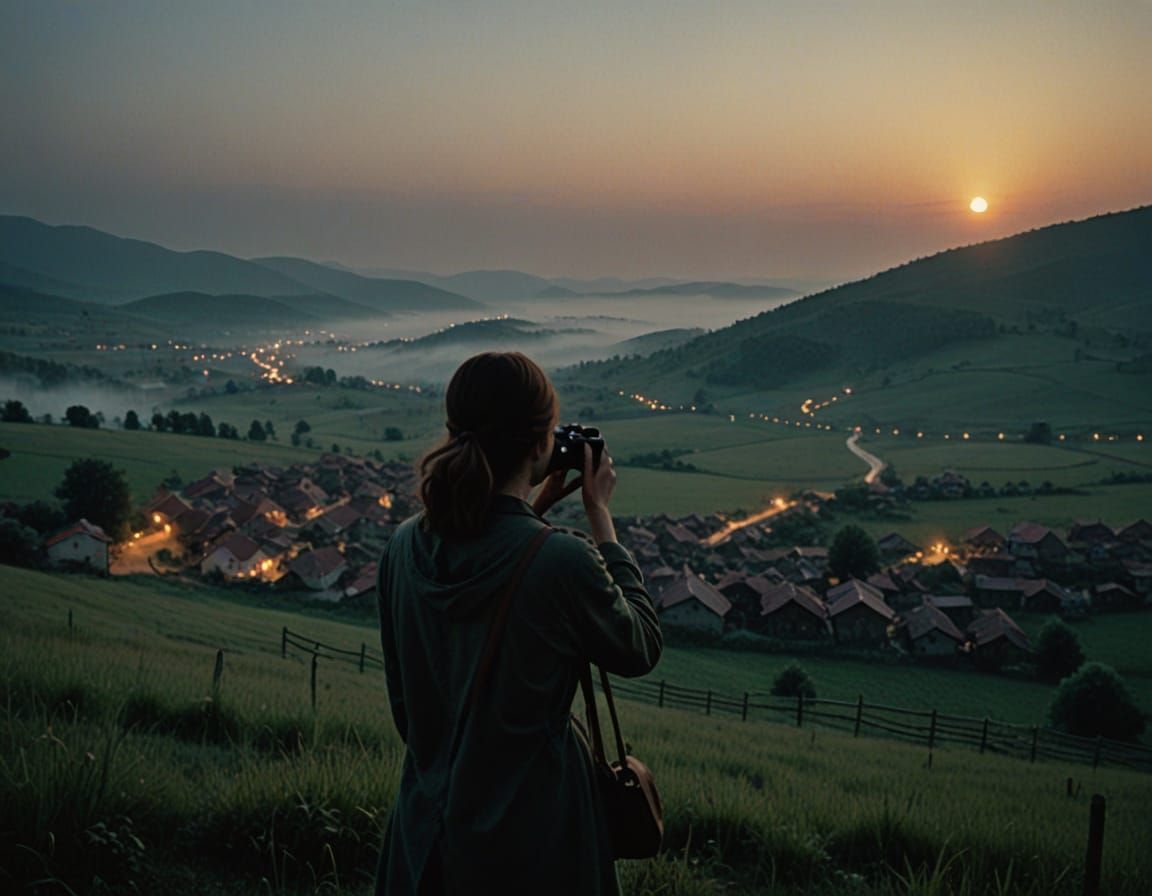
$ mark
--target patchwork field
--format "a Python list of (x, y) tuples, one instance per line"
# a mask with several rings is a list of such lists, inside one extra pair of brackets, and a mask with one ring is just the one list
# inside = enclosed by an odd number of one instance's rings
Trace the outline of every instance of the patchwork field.
[[(358, 673), (353, 664), (321, 661), (317, 715), (308, 711), (307, 666), (300, 657), (279, 658), (278, 630), (286, 623), (337, 645), (356, 646), (373, 631), (367, 627), (243, 605), (209, 590), (150, 580), (109, 582), (0, 568), (0, 651), (4, 701), (0, 719), (0, 801), (7, 824), (0, 826), (1, 866), (15, 887), (34, 879), (82, 891), (97, 874), (114, 891), (331, 893), (365, 893), (398, 775), (401, 747), (390, 726), (380, 672)], [(1152, 780), (1147, 775), (982, 756), (968, 750), (939, 750), (929, 770), (922, 750), (891, 742), (759, 722), (732, 721), (624, 703), (623, 720), (635, 749), (656, 771), (667, 809), (666, 853), (657, 861), (621, 863), (625, 893), (670, 896), (726, 891), (759, 894), (856, 893), (868, 896), (988, 893), (1065, 896), (1079, 893), (1089, 796), (1098, 791), (1109, 799), (1103, 886), (1110, 895), (1143, 896), (1152, 868), (1145, 846), (1152, 834)], [(690, 674), (691, 651), (671, 651), (654, 675)], [(218, 690), (211, 675), (220, 647), (225, 657)], [(1069, 776), (1080, 786), (1074, 797), (1064, 795)]]

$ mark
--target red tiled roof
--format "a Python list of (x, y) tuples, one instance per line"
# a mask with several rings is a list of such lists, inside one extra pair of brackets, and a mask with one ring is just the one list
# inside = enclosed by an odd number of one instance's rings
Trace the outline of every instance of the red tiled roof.
[(362, 518), (362, 514), (348, 504), (341, 504), (327, 511), (320, 519), (328, 527), (336, 531), (340, 531), (353, 525)]
[(237, 532), (232, 532), (214, 545), (207, 551), (206, 556), (210, 556), (221, 550), (229, 551), (239, 562), (244, 562), (252, 558), (260, 549), (259, 544), (244, 534)]
[(730, 601), (716, 589), (702, 580), (686, 566), (681, 575), (663, 590), (660, 600), (660, 609), (667, 609), (686, 601), (694, 599), (722, 618), (727, 615), (731, 607)]
[(330, 546), (306, 552), (296, 557), (289, 566), (291, 570), (303, 578), (323, 578), (345, 565), (346, 561), (335, 546)]
[(946, 614), (930, 603), (926, 603), (911, 612), (900, 624), (901, 628), (905, 629), (912, 640), (916, 640), (935, 630), (954, 640), (959, 644), (964, 642), (965, 636)]
[(890, 620), (895, 617), (895, 611), (884, 601), (880, 592), (866, 583), (854, 578), (828, 591), (825, 599), (831, 616), (837, 616), (859, 604), (863, 604), (877, 613)]
[(183, 500), (177, 495), (169, 492), (166, 496), (153, 503), (149, 510), (150, 513), (158, 513), (166, 517), (170, 520), (173, 520), (191, 509), (190, 505)]
[(82, 518), (76, 522), (56, 532), (45, 540), (44, 546), (49, 547), (75, 536), (86, 536), (107, 543), (112, 543), (112, 539), (106, 535), (102, 528), (93, 524)]
[(770, 587), (761, 597), (761, 616), (767, 616), (778, 611), (790, 603), (795, 603), (806, 611), (822, 620), (827, 619), (827, 608), (824, 603), (815, 592), (804, 586), (797, 586), (791, 583), (785, 583), (780, 585)]
[(1037, 523), (1024, 521), (1015, 524), (1010, 531), (1010, 540), (1028, 544), (1038, 543), (1048, 536), (1054, 534), (1050, 528)]
[(985, 611), (969, 625), (967, 631), (978, 648), (1001, 638), (1006, 638), (1010, 643), (1027, 652), (1030, 648), (1027, 636), (1011, 618), (999, 608)]

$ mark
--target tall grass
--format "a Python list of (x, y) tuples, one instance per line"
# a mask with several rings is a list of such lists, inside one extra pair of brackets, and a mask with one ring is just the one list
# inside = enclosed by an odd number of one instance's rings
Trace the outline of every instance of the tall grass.
[[(0, 609), (0, 888), (53, 892), (203, 892), (209, 880), (219, 892), (324, 893), (367, 891), (404, 754), (389, 720), (381, 676), (338, 663), (321, 664), (317, 714), (308, 709), (307, 664), (277, 654), (281, 614), (168, 593), (73, 591), (74, 579), (1, 571), (11, 585)], [(656, 772), (667, 809), (666, 851), (658, 860), (619, 864), (626, 893), (689, 896), (702, 893), (858, 893), (870, 896), (1007, 893), (1029, 896), (1071, 896), (1079, 891), (1090, 795), (1097, 791), (1109, 797), (1104, 888), (1117, 896), (1144, 896), (1151, 876), (1152, 777), (1121, 771), (1038, 763), (938, 749), (929, 768), (925, 751), (914, 746), (757, 722), (748, 723), (625, 703), (622, 708), (628, 739)], [(214, 693), (212, 672), (217, 647), (225, 649), (225, 675)], [(64, 623), (67, 605), (76, 606), (79, 628), (70, 634)], [(343, 644), (351, 631), (333, 629), (316, 633)], [(1067, 777), (1081, 785), (1067, 797)]]

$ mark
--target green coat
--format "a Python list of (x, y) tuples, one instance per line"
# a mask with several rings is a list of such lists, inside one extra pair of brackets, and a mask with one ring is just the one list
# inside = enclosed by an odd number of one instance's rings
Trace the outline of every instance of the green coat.
[(617, 893), (618, 887), (600, 804), (594, 793), (587, 756), (570, 727), (570, 710), (582, 666), (589, 660), (620, 676), (640, 676), (653, 669), (663, 645), (655, 610), (631, 555), (618, 544), (594, 545), (589, 538), (563, 531), (553, 532), (530, 567), (515, 598), (488, 682), (469, 715), (462, 710), (488, 634), (492, 605), (534, 534), (545, 524), (523, 500), (498, 495), (485, 534), (474, 540), (451, 542), (424, 531), (417, 516), (399, 526), (380, 562), (379, 595), (382, 642), (392, 716), (407, 747), (398, 794), (381, 854), (376, 891), (380, 894), (414, 894), (425, 864), (441, 854), (448, 893), (507, 893), (588, 894)]

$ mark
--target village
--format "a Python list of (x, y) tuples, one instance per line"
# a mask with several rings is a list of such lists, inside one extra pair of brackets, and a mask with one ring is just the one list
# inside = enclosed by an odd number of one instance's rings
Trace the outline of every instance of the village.
[[(818, 519), (836, 498), (826, 493), (804, 492), (743, 520), (721, 514), (641, 517), (617, 520), (622, 541), (633, 551), (667, 629), (712, 641), (738, 630), (773, 641), (855, 652), (897, 651), (916, 658), (974, 662), (987, 669), (1015, 665), (1029, 659), (1029, 638), (1011, 614), (1019, 612), (1079, 617), (1091, 613), (1152, 607), (1152, 524), (1143, 519), (1115, 529), (1099, 521), (1077, 523), (1064, 536), (1045, 526), (1025, 520), (1003, 534), (987, 526), (973, 526), (958, 545), (917, 545), (893, 530), (876, 540), (881, 568), (865, 576), (837, 579), (829, 570), (829, 548), (818, 544), (780, 544), (785, 521)], [(147, 572), (198, 576), (212, 582), (346, 606), (373, 607), (377, 560), (394, 527), (416, 509), (414, 468), (409, 464), (331, 453), (312, 463), (280, 467), (258, 463), (213, 472), (179, 489), (161, 489), (141, 515), (146, 524), (110, 553), (111, 539), (84, 519), (46, 538), (48, 561), (56, 566), (83, 566), (107, 573)]]

